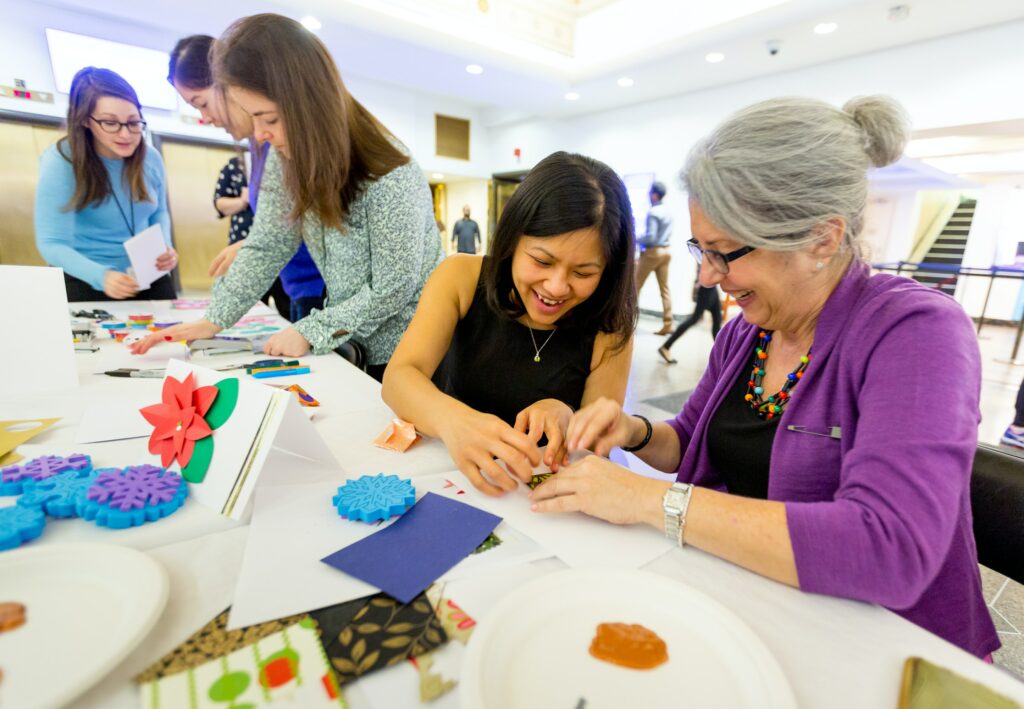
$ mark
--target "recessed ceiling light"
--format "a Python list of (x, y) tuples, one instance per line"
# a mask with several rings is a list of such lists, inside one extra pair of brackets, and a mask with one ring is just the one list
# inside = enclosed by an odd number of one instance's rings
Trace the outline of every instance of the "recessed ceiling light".
[(815, 34), (822, 35), (830, 34), (836, 30), (838, 26), (836, 22), (824, 22), (816, 25), (813, 30)]
[(580, 99), (580, 94), (576, 92), (567, 92), (564, 96), (565, 100), (571, 101), (575, 101)]
[(315, 32), (322, 28), (322, 23), (316, 18), (312, 16), (305, 16), (299, 21), (308, 31)]
[(709, 53), (705, 56), (705, 60), (709, 63), (717, 63), (722, 62), (725, 58), (725, 54), (718, 52)]
[(444, 179), (445, 175), (443, 173), (435, 172), (431, 175), (432, 180), (433, 179), (438, 180)]
[(484, 70), (482, 66), (477, 64), (470, 64), (465, 67), (466, 72), (471, 74), (476, 75), (482, 74)]
[(630, 87), (634, 85), (634, 79), (627, 77), (622, 77), (617, 80), (618, 86), (625, 88)]

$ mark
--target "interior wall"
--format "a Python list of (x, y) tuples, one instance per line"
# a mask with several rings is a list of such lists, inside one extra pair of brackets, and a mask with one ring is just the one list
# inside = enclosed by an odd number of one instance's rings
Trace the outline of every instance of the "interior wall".
[(35, 246), (34, 215), (35, 192), (38, 181), (38, 160), (40, 155), (64, 133), (60, 129), (17, 122), (0, 121), (0, 155), (4, 156), (0, 164), (0, 213), (3, 217), (0, 221), (0, 263), (24, 265), (46, 265)]
[(238, 153), (233, 149), (195, 145), (163, 140), (161, 149), (166, 171), (169, 207), (171, 215), (174, 242), (179, 258), (179, 276), (183, 288), (209, 290), (214, 280), (208, 276), (209, 265), (215, 256), (228, 244), (229, 218), (220, 218), (213, 204), (213, 197), (217, 179), (226, 162)]

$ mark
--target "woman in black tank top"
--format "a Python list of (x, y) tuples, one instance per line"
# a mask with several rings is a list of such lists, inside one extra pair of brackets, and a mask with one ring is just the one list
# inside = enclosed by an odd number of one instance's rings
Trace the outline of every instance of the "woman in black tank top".
[(539, 444), (548, 439), (543, 462), (555, 472), (566, 456), (564, 433), (573, 411), (602, 396), (623, 402), (628, 376), (637, 311), (634, 283), (634, 238), (632, 214), (625, 188), (618, 176), (604, 164), (584, 156), (557, 152), (540, 161), (513, 195), (501, 216), (485, 257), (462, 254), (446, 258), (427, 282), (414, 317), (393, 356), (384, 377), (383, 399), (400, 417), (413, 423), (420, 432), (441, 437), (460, 470), (481, 490), (491, 495), (516, 488), (516, 478), (528, 483), (541, 459)]

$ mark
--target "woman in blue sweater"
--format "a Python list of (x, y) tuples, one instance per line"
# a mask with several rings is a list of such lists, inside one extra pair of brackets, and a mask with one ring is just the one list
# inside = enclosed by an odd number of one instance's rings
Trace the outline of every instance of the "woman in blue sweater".
[(155, 261), (158, 269), (169, 273), (177, 264), (177, 256), (172, 246), (163, 161), (155, 150), (148, 150), (142, 134), (146, 126), (135, 91), (121, 76), (109, 70), (90, 67), (80, 70), (72, 81), (67, 118), (67, 135), (41, 155), (35, 209), (36, 244), (46, 263), (64, 269), (68, 301), (142, 300), (171, 299), (177, 297), (170, 276), (165, 274), (145, 290), (140, 290), (135, 278), (127, 272), (130, 264), (123, 242), (152, 225), (160, 225), (168, 249)]

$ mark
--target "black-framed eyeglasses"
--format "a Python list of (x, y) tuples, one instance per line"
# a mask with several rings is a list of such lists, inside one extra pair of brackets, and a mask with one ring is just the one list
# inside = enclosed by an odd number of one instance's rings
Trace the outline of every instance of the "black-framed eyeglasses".
[(730, 270), (729, 263), (755, 250), (757, 247), (746, 246), (728, 253), (722, 253), (717, 251), (702, 249), (695, 239), (691, 239), (686, 242), (689, 251), (699, 266), (702, 263), (705, 256), (706, 256), (710, 265), (717, 271), (723, 275), (727, 275)]
[(111, 119), (100, 119), (90, 116), (90, 119), (97, 123), (104, 132), (111, 134), (118, 134), (122, 128), (127, 128), (129, 133), (136, 134), (142, 133), (147, 124), (144, 120), (133, 120), (126, 122), (122, 122)]

